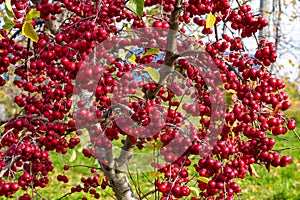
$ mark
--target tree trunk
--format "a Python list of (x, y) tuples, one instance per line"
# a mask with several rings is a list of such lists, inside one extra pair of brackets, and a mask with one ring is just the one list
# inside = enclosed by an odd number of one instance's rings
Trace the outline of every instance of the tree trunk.
[(112, 151), (105, 151), (105, 156), (108, 161), (108, 166), (102, 164), (100, 160), (97, 161), (99, 161), (105, 176), (108, 178), (110, 186), (111, 186), (114, 192), (117, 199), (120, 200), (138, 200), (138, 198), (136, 198), (135, 194), (127, 177), (127, 171), (128, 173), (127, 165), (130, 159), (133, 155), (133, 151), (135, 144), (130, 141), (129, 137), (127, 137), (123, 147), (121, 153), (117, 159), (113, 159)]
[[(269, 22), (268, 15), (269, 17), (268, 13), (270, 14), (272, 10), (271, 1), (273, 2), (273, 0), (260, 0), (260, 14), (263, 18), (268, 19)], [(268, 30), (269, 26), (268, 28), (264, 28), (264, 29), (259, 31), (259, 38), (263, 38), (263, 37), (267, 39), (270, 35), (270, 31)]]
[[(112, 173), (109, 171), (108, 171), (104, 173), (105, 175), (109, 180), (109, 182), (118, 200), (138, 200), (138, 198), (136, 198), (134, 193), (132, 189), (128, 179), (127, 178), (126, 173), (122, 172), (116, 173)], [(112, 172), (115, 169), (111, 169)]]
[[(127, 178), (127, 165), (129, 161), (133, 155), (133, 149), (135, 144), (130, 141), (129, 137), (127, 137), (121, 152), (120, 156), (116, 159), (113, 158), (112, 152), (106, 152), (105, 158), (108, 158), (108, 166), (105, 166), (101, 163), (104, 174), (108, 179), (117, 199), (120, 200), (140, 200), (135, 195), (133, 191), (129, 181)], [(154, 98), (156, 94), (162, 85), (169, 73), (173, 70), (174, 66), (173, 66), (176, 59), (175, 55), (176, 51), (176, 35), (178, 30), (179, 22), (179, 17), (181, 13), (182, 9), (182, 0), (176, 0), (175, 5), (175, 9), (172, 11), (169, 22), (170, 26), (170, 30), (167, 37), (167, 50), (164, 63), (160, 71), (160, 84), (155, 91), (147, 95), (150, 99)]]

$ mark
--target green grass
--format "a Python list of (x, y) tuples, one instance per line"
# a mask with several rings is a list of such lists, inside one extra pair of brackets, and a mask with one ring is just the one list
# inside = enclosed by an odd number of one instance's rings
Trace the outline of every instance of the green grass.
[[(254, 165), (259, 176), (259, 178), (252, 177), (248, 174), (246, 178), (242, 180), (237, 180), (242, 188), (242, 192), (239, 196), (242, 200), (246, 199), (271, 200), (298, 200), (300, 196), (300, 150), (286, 150), (281, 152), (281, 155), (290, 154), (293, 158), (293, 163), (284, 168), (276, 168), (272, 167), (269, 174), (266, 169), (257, 165)], [(54, 165), (57, 166), (53, 172), (51, 172), (49, 177), (50, 181), (46, 188), (38, 189), (38, 192), (42, 195), (44, 199), (56, 199), (70, 192), (71, 187), (81, 184), (80, 177), (88, 177), (92, 175), (89, 168), (83, 167), (73, 167), (67, 171), (63, 171), (63, 167), (66, 163), (71, 166), (82, 164), (85, 165), (98, 167), (98, 165), (94, 159), (86, 159), (81, 152), (80, 154), (77, 147), (76, 152), (76, 160), (70, 163), (70, 160), (73, 150), (69, 150), (67, 154), (63, 155), (54, 152), (50, 154), (52, 158)], [(285, 148), (300, 148), (300, 141), (294, 136), (292, 132), (290, 132), (283, 136), (280, 137), (285, 139), (285, 140), (277, 138), (277, 142), (274, 148), (277, 150)], [(147, 176), (153, 182), (153, 174), (145, 174), (139, 174), (139, 180), (142, 192), (146, 194), (153, 185), (144, 177)], [(84, 196), (89, 199), (93, 199), (91, 195), (83, 192), (79, 192), (63, 198), (66, 199), (79, 200)], [(112, 191), (109, 187), (104, 191), (100, 192), (101, 196), (100, 199), (112, 199)], [(66, 174), (69, 178), (69, 183), (64, 183), (56, 181), (56, 176), (59, 174)], [(23, 191), (18, 192), (12, 199), (16, 199)], [(299, 134), (300, 132), (300, 127), (296, 129)], [(28, 193), (31, 194), (31, 192), (28, 188)], [(155, 198), (150, 196), (149, 199), (153, 199)], [(97, 173), (101, 173), (98, 169)], [(7, 198), (0, 198), (1, 200)]]
[[(272, 167), (269, 174), (266, 169), (259, 166), (255, 165), (256, 170), (259, 176), (259, 178), (249, 176), (243, 180), (238, 181), (242, 188), (242, 192), (241, 199), (245, 199), (274, 200), (298, 200), (300, 197), (300, 149), (296, 150), (285, 150), (281, 152), (281, 155), (291, 155), (293, 158), (293, 162), (289, 165), (287, 167), (281, 168), (280, 167), (276, 168)], [(286, 136), (280, 137), (288, 140), (283, 140), (277, 139), (277, 142), (274, 148), (277, 150), (285, 148), (300, 148), (300, 141), (290, 132), (285, 135)], [(296, 132), (300, 133), (300, 128), (297, 128)]]
[[(244, 180), (238, 180), (243, 190), (240, 196), (241, 199), (253, 199), (268, 200), (266, 199), (288, 200), (299, 199), (300, 195), (300, 150), (283, 150), (280, 155), (285, 155), (290, 154), (293, 158), (293, 163), (284, 168), (276, 168), (272, 167), (269, 174), (266, 169), (257, 165), (254, 165), (259, 176), (259, 178), (252, 177), (248, 175)], [(89, 170), (84, 168), (73, 168), (67, 174), (75, 173), (77, 175), (72, 177), (72, 178), (68, 184), (59, 183), (55, 181), (50, 184), (45, 191), (41, 189), (41, 193), (51, 199), (60, 196), (52, 191), (59, 191), (59, 194), (63, 194), (69, 191), (70, 186), (80, 183), (80, 177), (90, 175)], [(277, 150), (285, 148), (300, 148), (300, 141), (290, 132), (283, 136), (281, 136), (282, 140), (277, 138), (277, 142), (274, 148)], [(71, 164), (89, 163), (91, 166), (94, 162), (83, 157), (78, 153), (77, 160)], [(70, 154), (62, 157), (58, 156), (53, 156), (54, 162), (62, 167), (63, 157), (69, 158)], [(148, 181), (144, 178), (140, 176), (141, 186), (145, 193), (150, 185), (144, 183)], [(86, 193), (76, 193), (66, 199), (79, 199)], [(108, 193), (101, 192), (102, 198), (100, 199), (110, 199), (111, 191), (107, 191)], [(300, 128), (298, 128), (296, 132), (300, 133)], [(59, 171), (58, 169), (53, 175)]]

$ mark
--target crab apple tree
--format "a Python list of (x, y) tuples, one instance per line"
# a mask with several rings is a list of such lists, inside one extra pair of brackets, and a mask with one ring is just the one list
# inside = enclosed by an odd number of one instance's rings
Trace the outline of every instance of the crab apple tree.
[[(74, 193), (82, 194), (82, 199), (92, 198), (99, 199), (109, 187), (114, 197), (120, 200), (143, 199), (202, 199), (231, 200), (242, 191), (236, 180), (245, 178), (248, 174), (256, 176), (255, 167), (286, 167), (293, 159), (273, 149), (276, 136), (292, 132), (299, 138), (295, 130), (296, 122), (283, 114), (291, 105), (283, 82), (269, 71), (270, 66), (275, 64), (277, 56), (274, 44), (255, 35), (268, 26), (268, 21), (254, 13), (249, 4), (243, 4), (238, 0), (145, 0), (89, 0), (85, 1), (67, 0), (6, 0), (1, 2), (5, 15), (0, 32), (0, 87), (18, 88), (13, 102), (20, 108), (16, 114), (0, 122), (0, 195), (25, 200), (43, 196), (42, 189), (58, 181), (71, 187), (68, 194), (57, 194), (60, 199), (71, 198)], [(98, 161), (90, 166), (85, 163), (79, 166), (91, 170), (90, 177), (82, 177), (77, 185), (71, 185), (69, 174), (65, 173), (75, 166), (66, 164), (62, 167), (51, 160), (50, 154), (64, 154), (79, 150), (87, 158)], [(62, 172), (54, 180), (49, 178), (54, 171)], [(141, 191), (140, 186), (146, 187), (148, 191)], [(141, 174), (147, 178), (141, 182)]]

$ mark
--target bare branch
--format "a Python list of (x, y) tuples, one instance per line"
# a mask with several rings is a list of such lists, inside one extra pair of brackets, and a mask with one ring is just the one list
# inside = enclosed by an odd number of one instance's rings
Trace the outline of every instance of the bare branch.
[(0, 180), (2, 178), (6, 170), (11, 168), (14, 164), (15, 162), (19, 160), (20, 156), (21, 155), (18, 155), (14, 157), (4, 166), (3, 166), (1, 171), (0, 172)]

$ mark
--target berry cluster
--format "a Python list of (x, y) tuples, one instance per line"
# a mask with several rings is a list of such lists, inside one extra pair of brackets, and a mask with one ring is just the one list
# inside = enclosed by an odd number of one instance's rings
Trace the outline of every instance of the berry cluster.
[[(102, 175), (98, 174), (97, 175), (90, 177), (87, 178), (83, 177), (81, 179), (82, 184), (78, 184), (77, 186), (71, 188), (71, 192), (70, 194), (83, 191), (83, 192), (88, 193), (94, 196), (95, 199), (99, 199), (100, 197), (100, 195), (96, 190), (97, 187), (101, 186), (102, 189), (105, 189), (107, 184), (107, 180), (103, 179), (102, 181)], [(57, 178), (58, 181), (62, 181), (67, 184), (68, 180), (67, 176), (63, 175), (58, 175)], [(64, 165), (64, 170), (68, 171), (70, 167), (68, 165)], [(96, 169), (95, 168), (91, 168), (91, 173), (95, 173), (96, 171)], [(86, 199), (86, 197), (82, 197), (82, 199)]]
[(251, 12), (251, 6), (247, 5), (242, 5), (239, 10), (232, 10), (229, 14), (228, 12), (228, 16), (224, 16), (224, 21), (231, 21), (231, 28), (235, 30), (242, 30), (241, 37), (252, 37), (254, 33), (255, 33), (259, 30), (261, 30), (268, 25), (268, 21), (264, 19), (260, 16), (256, 19), (255, 18), (253, 12)]
[[(13, 100), (21, 109), (21, 113), (0, 124), (0, 196), (12, 197), (20, 188), (24, 191), (19, 200), (32, 199), (28, 191), (37, 187), (45, 188), (49, 181), (49, 173), (55, 168), (48, 153), (52, 151), (64, 154), (81, 143), (80, 137), (84, 129), (89, 133), (91, 148), (85, 148), (82, 152), (86, 158), (96, 158), (101, 165), (104, 175), (98, 174), (88, 178), (82, 177), (81, 184), (71, 188), (71, 193), (83, 191), (92, 195), (96, 200), (100, 198), (99, 188), (104, 190), (109, 184), (113, 187), (115, 181), (105, 170), (112, 160), (107, 158), (107, 151), (113, 151), (113, 141), (120, 141), (124, 148), (131, 146), (143, 151), (150, 144), (162, 144), (155, 154), (164, 162), (152, 161), (151, 166), (162, 176), (153, 183), (164, 200), (192, 197), (190, 181), (196, 177), (201, 198), (210, 199), (234, 199), (234, 195), (242, 191), (234, 179), (245, 178), (248, 171), (252, 173), (253, 165), (257, 163), (266, 167), (284, 167), (293, 161), (288, 155), (283, 156), (273, 149), (276, 142), (273, 136), (284, 134), (296, 127), (295, 120), (286, 118), (283, 112), (291, 107), (287, 93), (283, 91), (285, 84), (278, 78), (273, 77), (269, 71), (269, 66), (276, 62), (277, 56), (274, 43), (263, 40), (258, 41), (255, 57), (246, 50), (243, 39), (254, 35), (269, 24), (264, 18), (255, 16), (249, 5), (242, 5), (237, 9), (231, 8), (231, 3), (227, 0), (214, 1), (208, 0), (187, 0), (178, 7), (176, 0), (146, 0), (144, 4), (145, 10), (160, 9), (160, 15), (144, 12), (139, 16), (127, 1), (117, 0), (87, 1), (64, 0), (19, 1), (11, 0), (11, 7), (16, 19), (12, 34), (4, 30), (0, 29), (0, 75), (6, 75), (11, 65), (17, 78), (12, 83), (22, 90)], [(169, 29), (178, 25), (179, 31), (189, 39), (174, 42), (179, 52), (186, 52), (197, 39), (197, 49), (204, 47), (205, 53), (178, 56), (166, 50), (168, 43)], [(40, 11), (40, 19), (30, 22), (40, 38), (36, 43), (18, 36), (26, 19), (26, 14), (33, 9)], [(194, 37), (190, 39), (191, 29), (187, 28), (192, 22), (205, 36), (210, 35), (209, 40), (201, 41)], [(123, 32), (131, 32), (128, 28), (144, 28), (142, 34), (135, 38), (126, 37), (120, 39), (117, 35)], [(215, 26), (206, 29), (206, 14), (213, 14), (216, 18)], [(167, 76), (163, 78), (163, 72), (157, 69), (167, 63), (175, 66)], [(219, 22), (227, 26), (231, 34), (218, 34)], [(69, 184), (69, 178), (66, 174), (57, 176), (57, 181)], [(162, 85), (158, 85), (157, 74), (166, 82)], [(112, 51), (116, 49), (131, 51), (127, 54)], [(6, 86), (6, 81), (0, 76), (1, 87)], [(91, 94), (89, 99), (81, 98), (81, 94)], [(160, 58), (159, 54), (165, 54), (167, 58)], [(56, 30), (51, 22), (58, 23)], [(135, 53), (135, 49), (142, 49), (140, 53)], [(225, 103), (224, 94), (229, 97)], [(65, 165), (64, 170), (69, 170), (69, 166)], [(96, 169), (92, 168), (91, 173), (96, 173)]]
[(260, 43), (260, 47), (256, 52), (254, 57), (260, 61), (262, 61), (265, 66), (269, 66), (270, 64), (275, 62), (277, 57), (276, 50), (274, 43), (270, 42), (268, 42), (265, 40), (261, 40)]

